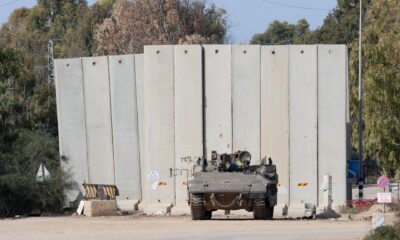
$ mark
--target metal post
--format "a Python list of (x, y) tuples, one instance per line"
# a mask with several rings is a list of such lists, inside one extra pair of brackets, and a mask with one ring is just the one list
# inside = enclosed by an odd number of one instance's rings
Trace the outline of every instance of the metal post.
[[(384, 201), (384, 213), (386, 213), (386, 203)], [(385, 188), (383, 190), (385, 194), (386, 190), (385, 192), (386, 188)]]
[[(362, 112), (362, 106), (363, 108), (362, 99), (362, 0), (360, 0), (359, 25), (359, 77), (359, 89), (358, 96), (359, 104), (358, 121), (359, 141), (358, 158), (359, 156), (360, 165), (359, 163), (360, 171), (359, 189), (363, 189), (361, 188), (360, 184), (363, 184), (364, 179), (363, 166), (363, 144), (362, 139), (363, 141)], [(359, 199), (363, 199), (363, 192), (359, 191)]]

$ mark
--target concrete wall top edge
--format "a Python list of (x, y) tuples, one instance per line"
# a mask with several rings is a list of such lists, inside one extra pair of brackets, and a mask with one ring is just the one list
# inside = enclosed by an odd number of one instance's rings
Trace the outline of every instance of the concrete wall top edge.
[[(273, 48), (294, 47), (304, 46), (306, 47), (311, 46), (315, 46), (320, 47), (318, 46), (326, 47), (324, 46), (337, 47), (342, 47), (346, 49), (347, 49), (347, 45), (343, 44), (312, 44), (294, 45), (296, 44), (290, 45), (270, 45), (248, 44), (205, 44), (201, 45), (197, 44), (185, 44), (181, 45), (145, 45), (144, 48), (145, 49), (152, 47), (162, 47), (160, 48), (169, 47), (179, 47), (177, 48), (184, 47), (214, 47), (221, 46), (242, 47), (248, 47), (257, 46), (263, 48)], [(145, 53), (139, 53), (135, 54), (127, 54), (113, 55), (91, 56), (87, 57), (67, 58), (61, 58), (55, 59), (55, 62), (69, 61), (73, 60), (86, 59), (95, 59), (107, 56), (110, 57), (131, 56), (142, 55)]]
[(126, 55), (113, 55), (107, 56), (111, 59), (124, 58), (131, 58), (136, 56), (133, 54), (128, 54)]
[(318, 46), (337, 46), (346, 47), (347, 49), (347, 45), (345, 44), (315, 44)]
[(317, 45), (289, 45), (289, 49), (302, 49), (300, 48), (309, 49), (315, 49), (319, 46)]
[(56, 59), (54, 60), (55, 64), (60, 63), (58, 64), (67, 63), (71, 61), (80, 62), (81, 62), (81, 58), (63, 58), (61, 59)]
[(331, 45), (327, 44), (325, 45), (317, 45), (319, 51), (320, 50), (338, 50), (338, 49), (342, 51), (348, 51), (348, 49), (346, 45)]
[(82, 59), (82, 61), (94, 60), (106, 58), (109, 56), (93, 56), (91, 57), (84, 57), (80, 58)]
[(147, 50), (148, 52), (148, 50), (156, 48), (163, 49), (173, 48), (176, 45), (145, 45), (144, 48), (144, 52), (145, 54)]
[(232, 49), (243, 49), (243, 50), (247, 48), (248, 48), (255, 50), (259, 50), (261, 46), (262, 45), (231, 45)]
[[(135, 55), (116, 55), (112, 56), (109, 56), (108, 59), (110, 65), (113, 63), (117, 64), (121, 67), (125, 66), (127, 64), (133, 64), (131, 65), (133, 69), (132, 70), (134, 76), (135, 72), (135, 68), (134, 70), (135, 60)], [(110, 80), (111, 82), (111, 79)]]
[(80, 60), (81, 58), (82, 57), (77, 57), (75, 58), (62, 58), (54, 59), (55, 62), (59, 62), (73, 60)]
[(187, 47), (192, 48), (201, 48), (201, 45), (189, 44), (185, 45), (174, 45), (175, 48), (189, 48)]

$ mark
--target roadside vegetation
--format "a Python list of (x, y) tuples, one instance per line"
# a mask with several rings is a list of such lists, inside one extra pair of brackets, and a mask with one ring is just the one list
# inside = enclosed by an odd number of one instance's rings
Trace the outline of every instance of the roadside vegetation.
[[(63, 192), (68, 186), (68, 174), (62, 171), (61, 164), (58, 153), (58, 135), (54, 84), (48, 77), (47, 43), (50, 39), (54, 42), (54, 58), (67, 58), (109, 54), (120, 54), (141, 53), (145, 44), (199, 44), (228, 42), (229, 14), (223, 9), (201, 0), (134, 0), (99, 0), (93, 5), (89, 6), (86, 0), (39, 0), (33, 8), (20, 8), (13, 11), (8, 20), (0, 29), (0, 216), (12, 216), (16, 214), (28, 214), (35, 210), (44, 211), (59, 211), (63, 203)], [(364, 100), (365, 106), (364, 125), (365, 163), (367, 176), (374, 176), (384, 173), (391, 177), (398, 177), (400, 173), (400, 96), (400, 70), (399, 66), (400, 52), (400, 0), (384, 0), (378, 1), (364, 0), (364, 73), (365, 90)], [(307, 21), (301, 18), (296, 24), (276, 21), (267, 26), (265, 32), (255, 34), (250, 43), (255, 44), (345, 44), (349, 47), (350, 101), (353, 152), (356, 157), (358, 137), (357, 133), (358, 51), (357, 47), (359, 0), (338, 0), (337, 7), (328, 14), (322, 26), (315, 30), (311, 30)], [(47, 183), (38, 183), (35, 178), (40, 163), (44, 163), (52, 177)]]
[(380, 227), (370, 232), (364, 239), (365, 240), (389, 240), (400, 239), (400, 224), (397, 224), (393, 225)]
[[(0, 217), (47, 212), (60, 212), (64, 203), (64, 191), (69, 188), (68, 173), (62, 170), (61, 163), (69, 159), (60, 159), (58, 151), (58, 137), (55, 92), (54, 84), (48, 77), (48, 51), (47, 46), (50, 39), (54, 42), (54, 58), (80, 57), (107, 54), (142, 53), (144, 44), (175, 44), (224, 43), (227, 27), (225, 10), (212, 5), (206, 5), (203, 1), (191, 0), (180, 1), (176, 0), (159, 1), (138, 0), (134, 1), (122, 0), (100, 0), (90, 7), (85, 0), (39, 0), (33, 8), (20, 8), (13, 11), (8, 20), (0, 29)], [(36, 175), (42, 162), (49, 171), (52, 176), (44, 182), (36, 182)]]

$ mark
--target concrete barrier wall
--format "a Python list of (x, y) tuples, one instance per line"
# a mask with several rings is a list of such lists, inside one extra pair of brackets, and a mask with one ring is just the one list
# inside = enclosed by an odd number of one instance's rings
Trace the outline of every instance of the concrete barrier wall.
[[(253, 154), (253, 162), (271, 156), (278, 169), (279, 181), (278, 200), (280, 204), (322, 203), (320, 188), (324, 173), (332, 174), (334, 203), (339, 205), (344, 203), (346, 189), (345, 169), (347, 154), (346, 142), (349, 137), (346, 133), (346, 124), (349, 126), (347, 76), (347, 54), (345, 46), (330, 45), (318, 46), (254, 46), (206, 45), (202, 46), (146, 46), (144, 55), (135, 55), (56, 60), (56, 83), (60, 139), (60, 154), (71, 159), (69, 164), (78, 183), (84, 182), (110, 184), (116, 183), (124, 197), (140, 198), (139, 181), (142, 187), (142, 198), (144, 202), (168, 205), (186, 201), (186, 171), (190, 172), (193, 162), (184, 162), (201, 156), (205, 145), (208, 159), (213, 149), (221, 153), (247, 149)], [(203, 146), (203, 123), (205, 127), (206, 142)], [(204, 117), (202, 110), (203, 96), (206, 103)]]
[(290, 148), (290, 202), (294, 204), (303, 203), (308, 203), (317, 204), (318, 195), (317, 142), (317, 47), (308, 45), (304, 46), (290, 46), (289, 51), (289, 100), (290, 132), (289, 136)]
[(290, 189), (289, 180), (289, 101), (289, 88), (288, 84), (289, 78), (289, 46), (262, 46), (261, 49), (261, 158), (268, 159), (270, 156), (276, 165), (279, 177), (278, 196), (278, 204), (289, 204), (289, 198)]
[[(318, 48), (318, 173), (318, 177), (320, 185), (323, 183), (324, 175), (332, 175), (333, 204), (340, 205), (346, 201), (346, 192), (342, 190), (346, 188), (346, 161), (344, 161), (347, 157), (346, 135), (346, 117), (347, 105), (346, 90), (347, 73), (346, 69), (347, 63), (347, 48), (343, 45), (319, 45)], [(323, 195), (320, 191), (319, 200), (323, 204)]]
[(113, 135), (115, 183), (118, 187), (121, 199), (141, 199), (140, 163), (139, 160), (139, 138), (138, 125), (137, 102), (136, 94), (135, 61), (134, 55), (127, 55), (123, 56), (109, 56), (110, 83), (112, 118), (112, 129)]
[(211, 159), (211, 151), (215, 150), (220, 153), (227, 153), (232, 152), (232, 99), (231, 54), (231, 45), (204, 45), (205, 67), (205, 82), (206, 112), (206, 144), (207, 158)]
[(64, 168), (72, 175), (74, 191), (69, 193), (67, 198), (73, 201), (77, 198), (81, 189), (81, 185), (84, 181), (88, 182), (88, 166), (87, 159), (86, 136), (84, 94), (82, 75), (82, 63), (80, 58), (73, 59), (64, 59), (56, 60), (54, 65), (55, 69), (55, 80), (58, 122), (59, 144), (60, 155), (66, 158), (67, 165), (63, 164)]
[(175, 111), (175, 173), (174, 171), (176, 186), (176, 200), (177, 204), (181, 203), (182, 205), (187, 206), (188, 195), (187, 192), (187, 184), (192, 175), (193, 166), (203, 154), (203, 136), (202, 89), (202, 47), (194, 45), (188, 46), (183, 45), (174, 47), (174, 61)]
[(233, 142), (233, 151), (242, 150), (248, 150), (252, 155), (251, 164), (260, 164), (260, 97), (260, 46), (256, 45), (242, 45), (240, 46), (232, 46), (232, 94)]
[(174, 168), (175, 163), (174, 128), (174, 70), (174, 46), (146, 46), (144, 49), (144, 88), (145, 92), (144, 97), (144, 145), (145, 153), (143, 162), (147, 177), (143, 183), (143, 198), (146, 202), (151, 203), (172, 204), (174, 201), (174, 195), (175, 191), (173, 173), (169, 170)]
[(112, 132), (109, 79), (108, 62), (108, 57), (91, 57), (91, 58), (82, 58), (83, 70), (85, 105), (86, 119), (87, 144), (89, 173), (89, 183), (115, 184), (114, 173), (113, 148), (112, 139)]

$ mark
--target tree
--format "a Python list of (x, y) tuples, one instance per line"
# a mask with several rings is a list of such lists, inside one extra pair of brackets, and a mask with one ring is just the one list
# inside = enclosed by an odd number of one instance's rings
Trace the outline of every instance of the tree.
[[(93, 55), (93, 33), (96, 25), (102, 22), (104, 18), (109, 17), (115, 0), (102, 0), (90, 7), (82, 0), (39, 0), (37, 5), (30, 9), (24, 8), (16, 9), (9, 18), (8, 22), (3, 25), (0, 30), (0, 216), (12, 216), (16, 214), (28, 214), (34, 211), (60, 211), (64, 203), (64, 189), (69, 187), (68, 176), (60, 166), (60, 159), (58, 151), (56, 106), (54, 85), (47, 83), (47, 44), (50, 39), (54, 39), (56, 57), (76, 57)], [(41, 162), (48, 168), (53, 177), (44, 183), (36, 183), (35, 176)]]
[[(331, 11), (325, 19), (323, 24), (320, 28), (315, 31), (315, 37), (318, 43), (333, 44), (350, 44), (354, 40), (358, 38), (359, 20), (359, 8), (360, 0), (337, 0), (337, 7)], [(372, 0), (363, 0), (363, 11), (364, 13)]]
[[(363, 79), (364, 85), (364, 92), (363, 96), (364, 102), (364, 144), (366, 154), (373, 156), (378, 159), (380, 165), (389, 176), (394, 176), (400, 167), (400, 97), (399, 93), (400, 87), (400, 33), (400, 26), (398, 23), (400, 20), (400, 0), (383, 0), (381, 1), (373, 1), (370, 5), (365, 18), (365, 27), (363, 35), (364, 39), (363, 45), (364, 59), (364, 74)], [(353, 80), (351, 89), (353, 102), (352, 115), (355, 120), (357, 109), (356, 98), (358, 89), (355, 82), (357, 78), (358, 60), (358, 46), (353, 44), (354, 54), (351, 55), (350, 76)], [(356, 121), (353, 121), (353, 129), (356, 128)], [(358, 140), (357, 136), (353, 137)]]
[[(17, 214), (29, 214), (33, 212), (42, 212), (47, 211), (60, 212), (64, 203), (64, 190), (69, 189), (70, 185), (67, 175), (60, 166), (60, 161), (58, 155), (58, 146), (54, 136), (48, 134), (41, 131), (21, 130), (18, 131), (16, 142), (8, 149), (6, 153), (0, 154), (0, 216), (13, 216)], [(36, 174), (41, 163), (43, 163), (50, 172), (50, 177), (44, 182), (36, 182)]]
[(305, 19), (301, 19), (295, 24), (290, 24), (284, 20), (284, 22), (276, 21), (270, 24), (264, 33), (256, 34), (253, 36), (250, 42), (251, 44), (274, 45), (274, 44), (278, 45), (293, 44), (309, 44), (314, 42), (313, 35), (312, 31), (310, 31), (309, 24)]
[[(44, 85), (34, 81), (35, 77), (32, 73), (32, 64), (23, 52), (10, 48), (0, 47), (0, 216), (12, 216), (16, 214), (28, 214), (35, 210), (42, 211), (60, 211), (64, 198), (63, 190), (68, 188), (68, 176), (60, 166), (60, 159), (58, 155), (58, 149), (56, 123), (48, 121), (55, 118), (55, 109), (54, 96), (50, 85)], [(35, 177), (36, 173), (41, 162), (45, 163), (53, 177), (45, 183), (37, 183)]]
[[(26, 51), (32, 58), (37, 66), (43, 66), (47, 64), (47, 44), (50, 39), (54, 40), (55, 47), (55, 53), (57, 58), (70, 57), (80, 57), (93, 55), (94, 46), (93, 41), (94, 30), (97, 25), (110, 16), (113, 5), (116, 0), (104, 0), (97, 2), (92, 6), (88, 6), (86, 0), (39, 0), (37, 5), (30, 9), (25, 8), (17, 9), (12, 13), (7, 23), (3, 25), (0, 31), (0, 39), (5, 39), (0, 44), (6, 47), (11, 47)], [(36, 73), (39, 79), (46, 79), (46, 72), (42, 71)]]
[(153, 44), (175, 44), (188, 42), (191, 43), (223, 43), (226, 33), (226, 14), (225, 10), (213, 6), (207, 7), (203, 1), (195, 0), (167, 0), (163, 1), (153, 0), (137, 0), (133, 1), (121, 0), (115, 5), (111, 17), (104, 20), (104, 22), (97, 28), (95, 38), (97, 45), (97, 54), (117, 54), (136, 53), (143, 52), (143, 46)]

